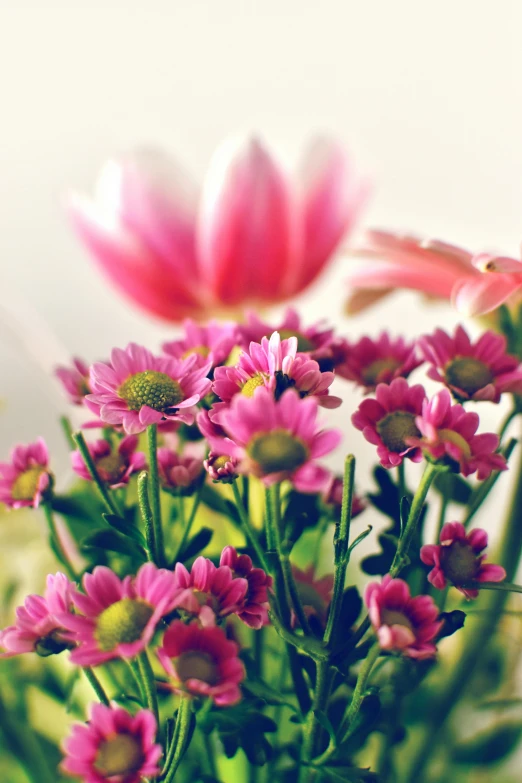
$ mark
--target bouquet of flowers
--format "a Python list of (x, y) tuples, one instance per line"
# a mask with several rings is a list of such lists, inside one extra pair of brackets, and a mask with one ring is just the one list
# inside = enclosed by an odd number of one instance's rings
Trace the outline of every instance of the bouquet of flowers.
[[(487, 533), (474, 519), (511, 464), (517, 440), (508, 437), (510, 425), (522, 413), (522, 323), (519, 306), (522, 266), (519, 260), (469, 252), (447, 244), (373, 231), (354, 250), (366, 263), (350, 270), (350, 310), (357, 311), (400, 286), (452, 301), (466, 316), (491, 313), (490, 327), (474, 340), (463, 326), (410, 339), (382, 333), (353, 340), (322, 323), (309, 324), (290, 308), (278, 322), (251, 309), (235, 320), (203, 320), (211, 310), (278, 303), (310, 286), (356, 220), (367, 193), (339, 146), (322, 140), (312, 147), (306, 177), (293, 187), (258, 141), (239, 151), (220, 150), (203, 189), (199, 214), (168, 160), (136, 158), (108, 165), (97, 202), (75, 196), (70, 211), (77, 231), (114, 282), (148, 311), (183, 323), (182, 333), (154, 352), (135, 342), (90, 365), (79, 359), (55, 371), (70, 404), (83, 410), (82, 427), (74, 430), (67, 415), (61, 419), (77, 480), (65, 491), (58, 491), (44, 440), (16, 446), (0, 468), (0, 500), (9, 508), (31, 507), (43, 511), (58, 570), (48, 576), (44, 595), (29, 595), (0, 635), (0, 728), (25, 780), (48, 783), (72, 776), (87, 783), (212, 783), (280, 781), (284, 783), (472, 781), (475, 769), (500, 762), (517, 748), (522, 726), (515, 712), (497, 714), (520, 703), (513, 695), (517, 656), (501, 640), (498, 629), (517, 613), (506, 601), (522, 589), (513, 583), (522, 548), (522, 481), (514, 479), (512, 508), (500, 529), (500, 545), (490, 562)], [(342, 405), (342, 397), (332, 393), (333, 382), (359, 388), (362, 400), (344, 414), (358, 432), (333, 473), (321, 460), (340, 448), (342, 431), (328, 426), (328, 411)], [(61, 743), (33, 727), (29, 692), (38, 691), (65, 715)], [(495, 432), (484, 431), (479, 413), (509, 399), (509, 411)], [(365, 439), (376, 449), (371, 476), (356, 470), (357, 453)]]

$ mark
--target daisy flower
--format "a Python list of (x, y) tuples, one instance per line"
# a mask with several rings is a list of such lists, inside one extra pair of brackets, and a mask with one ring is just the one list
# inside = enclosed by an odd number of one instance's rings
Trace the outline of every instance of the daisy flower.
[(406, 341), (402, 336), (394, 339), (384, 330), (376, 340), (364, 335), (355, 345), (345, 341), (344, 348), (344, 360), (336, 366), (336, 372), (341, 377), (354, 382), (364, 388), (366, 392), (373, 390), (380, 383), (390, 383), (394, 379), (400, 377), (407, 378), (423, 361), (417, 356), (416, 343)]
[(66, 393), (69, 402), (75, 405), (83, 405), (85, 396), (91, 392), (89, 376), (89, 366), (81, 358), (73, 357), (71, 367), (61, 366), (56, 367), (54, 374), (58, 379)]
[(190, 319), (186, 319), (183, 323), (184, 337), (164, 343), (162, 347), (165, 353), (178, 359), (185, 359), (192, 355), (197, 355), (198, 364), (202, 365), (210, 361), (213, 368), (226, 361), (234, 347), (238, 344), (239, 339), (237, 323), (231, 322), (221, 323), (213, 319), (205, 324), (200, 324)]
[(258, 629), (269, 623), (268, 614), (268, 591), (272, 584), (272, 578), (263, 569), (254, 567), (251, 558), (245, 554), (239, 554), (233, 546), (226, 546), (221, 553), (220, 562), (221, 567), (225, 566), (229, 568), (235, 578), (245, 579), (247, 583), (247, 590), (243, 604), (235, 613), (244, 623), (254, 629)]
[[(138, 436), (126, 436), (119, 443), (115, 450), (108, 441), (100, 439), (87, 446), (101, 480), (114, 489), (120, 488), (128, 484), (131, 475), (142, 470), (146, 467), (145, 454), (136, 451), (138, 444)], [(86, 480), (93, 480), (79, 450), (71, 452), (71, 461), (73, 470), (81, 477)]]
[(0, 502), (11, 508), (33, 507), (37, 508), (45, 496), (51, 491), (53, 480), (52, 474), (48, 468), (49, 460), (49, 451), (43, 438), (39, 438), (36, 442), (26, 445), (18, 444), (11, 452), (9, 462), (0, 463)]

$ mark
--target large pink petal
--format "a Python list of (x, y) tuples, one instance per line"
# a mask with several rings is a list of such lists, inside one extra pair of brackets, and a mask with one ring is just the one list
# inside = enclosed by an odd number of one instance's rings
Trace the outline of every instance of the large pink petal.
[(484, 314), (495, 309), (505, 302), (513, 294), (522, 288), (522, 279), (520, 275), (514, 276), (500, 275), (494, 274), (485, 274), (479, 278), (460, 281), (456, 284), (452, 293), (452, 301), (457, 310), (464, 315), (473, 316)]

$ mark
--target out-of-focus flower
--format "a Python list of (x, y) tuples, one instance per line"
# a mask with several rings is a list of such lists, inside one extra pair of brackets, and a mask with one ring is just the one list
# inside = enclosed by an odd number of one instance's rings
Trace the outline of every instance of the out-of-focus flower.
[(429, 378), (445, 383), (459, 401), (472, 400), (486, 400), (498, 403), (503, 392), (522, 394), (522, 366), (517, 358), (506, 353), (506, 340), (504, 336), (491, 331), (486, 332), (473, 344), (463, 326), (458, 326), (453, 337), (441, 329), (436, 330), (433, 335), (424, 336), (417, 341), (425, 360), (432, 365), (428, 372)]
[(235, 613), (243, 607), (248, 588), (248, 583), (246, 579), (234, 577), (230, 567), (224, 565), (217, 567), (207, 558), (200, 556), (195, 560), (190, 571), (181, 563), (177, 563), (174, 571), (176, 588), (184, 593), (178, 604), (179, 608), (199, 617), (202, 623), (206, 625), (214, 624), (214, 616), (223, 617)]
[(226, 455), (218, 455), (211, 451), (203, 464), (205, 469), (210, 477), (214, 482), (231, 483), (238, 477), (237, 469), (237, 460), (233, 457)]
[(467, 533), (463, 525), (457, 522), (452, 522), (444, 525), (441, 531), (439, 545), (424, 545), (419, 552), (422, 562), (433, 567), (428, 576), (428, 581), (438, 589), (444, 589), (448, 581), (456, 587), (468, 598), (476, 598), (479, 593), (479, 589), (467, 588), (461, 586), (469, 582), (502, 582), (506, 577), (505, 569), (498, 565), (484, 563), (485, 557), (484, 551), (488, 544), (488, 536), (485, 530), (477, 528)]
[(69, 202), (69, 213), (74, 229), (114, 284), (145, 310), (172, 321), (239, 306), (277, 303), (301, 292), (315, 280), (334, 253), (340, 241), (355, 223), (366, 200), (367, 186), (355, 173), (353, 165), (337, 142), (318, 138), (311, 146), (296, 185), (292, 185), (267, 150), (255, 138), (244, 143), (226, 142), (218, 149), (208, 171), (199, 205), (194, 188), (171, 160), (158, 152), (145, 152), (107, 163), (101, 174), (94, 200), (74, 193)]
[(172, 357), (156, 357), (147, 349), (132, 343), (124, 350), (115, 348), (111, 353), (111, 364), (95, 363), (91, 368), (90, 380), (93, 392), (85, 398), (86, 405), (104, 422), (111, 425), (122, 425), (127, 434), (137, 434), (145, 430), (148, 425), (161, 423), (167, 420), (180, 421), (190, 424), (194, 421), (194, 414), (190, 409), (210, 391), (211, 383), (207, 378), (212, 362), (199, 366), (197, 357), (194, 353), (185, 360), (179, 360)]
[(48, 467), (49, 463), (49, 453), (45, 441), (40, 437), (36, 442), (26, 445), (17, 445), (11, 452), (9, 462), (0, 463), (0, 502), (11, 508), (33, 507), (37, 508), (44, 497), (52, 489), (53, 477)]
[[(146, 465), (145, 454), (136, 451), (138, 444), (138, 436), (131, 435), (122, 439), (115, 450), (108, 441), (101, 439), (89, 444), (88, 448), (101, 480), (114, 489), (125, 486), (129, 481), (131, 475), (144, 469)], [(92, 480), (90, 473), (79, 451), (71, 452), (72, 469), (81, 477), (86, 480)]]
[[(323, 500), (325, 504), (336, 507), (338, 509), (342, 508), (343, 491), (343, 477), (332, 475), (329, 483), (322, 494)], [(352, 498), (351, 518), (352, 520), (363, 512), (367, 506), (366, 500), (354, 491)]]
[(378, 384), (375, 393), (375, 399), (366, 399), (360, 404), (358, 409), (352, 416), (352, 425), (362, 432), (367, 441), (376, 446), (381, 465), (388, 469), (401, 465), (405, 456), (416, 463), (422, 460), (422, 453), (418, 447), (412, 445), (410, 439), (421, 434), (415, 419), (421, 414), (426, 394), (423, 385), (409, 386), (405, 378), (397, 378), (389, 384)]
[(377, 635), (379, 643), (382, 649), (401, 653), (410, 658), (423, 659), (433, 657), (436, 653), (436, 646), (433, 641), (442, 626), (442, 622), (438, 621), (439, 610), (430, 596), (423, 595), (412, 598), (408, 584), (400, 579), (393, 579), (387, 574), (380, 583), (374, 582), (367, 586), (364, 598), (372, 625)]
[(212, 320), (205, 324), (199, 324), (187, 318), (183, 323), (184, 334), (182, 338), (164, 343), (163, 348), (164, 352), (178, 359), (184, 359), (195, 353), (201, 365), (211, 362), (211, 366), (215, 367), (225, 361), (239, 341), (238, 327), (235, 322), (222, 323)]
[(89, 366), (81, 359), (73, 357), (71, 367), (59, 366), (55, 369), (55, 375), (61, 383), (67, 395), (69, 402), (75, 405), (83, 405), (84, 397), (91, 392), (89, 376)]
[(244, 666), (238, 656), (239, 648), (235, 642), (228, 640), (223, 630), (219, 626), (201, 627), (196, 621), (187, 625), (180, 621), (173, 621), (165, 633), (162, 647), (158, 651), (158, 656), (169, 678), (173, 690), (178, 693), (188, 693), (196, 696), (209, 697), (217, 706), (230, 706), (241, 700), (239, 684), (244, 678), (245, 674)]
[(157, 728), (156, 720), (153, 713), (146, 709), (140, 709), (134, 716), (122, 708), (100, 704), (91, 704), (88, 724), (78, 723), (73, 724), (70, 735), (63, 743), (64, 759), (60, 766), (65, 773), (81, 778), (84, 783), (138, 783), (146, 778), (150, 779), (160, 773), (158, 762), (162, 754), (161, 745), (155, 743)]
[(157, 451), (159, 475), (162, 487), (166, 490), (176, 494), (182, 494), (187, 495), (192, 494), (198, 484), (203, 472), (203, 460), (188, 454), (180, 455), (169, 448), (165, 447), (160, 447)]
[(315, 615), (321, 624), (325, 625), (332, 594), (334, 582), (334, 578), (332, 574), (328, 574), (318, 579), (315, 576), (315, 569), (314, 565), (309, 566), (304, 572), (293, 565), (292, 572), (298, 593), (306, 615)]
[(258, 629), (269, 623), (268, 614), (268, 590), (272, 584), (272, 578), (263, 569), (254, 567), (251, 558), (245, 554), (238, 554), (234, 547), (227, 546), (223, 549), (220, 559), (220, 566), (226, 566), (230, 568), (234, 577), (246, 579), (248, 586), (243, 605), (236, 612), (239, 618), (251, 628)]
[(407, 378), (422, 362), (417, 353), (415, 342), (408, 342), (402, 337), (392, 339), (385, 330), (376, 340), (364, 335), (355, 345), (345, 341), (344, 346), (344, 360), (336, 366), (336, 372), (339, 376), (352, 381), (365, 388), (367, 392), (373, 390), (380, 383), (389, 383), (397, 377)]

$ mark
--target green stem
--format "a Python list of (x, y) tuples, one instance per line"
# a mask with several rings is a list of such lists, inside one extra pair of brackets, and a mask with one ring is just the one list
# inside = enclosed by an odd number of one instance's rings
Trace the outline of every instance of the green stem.
[(72, 565), (69, 561), (68, 557), (62, 545), (58, 532), (51, 505), (50, 503), (46, 502), (43, 505), (44, 514), (47, 522), (52, 546), (58, 559), (63, 566), (67, 573), (67, 576), (73, 581), (77, 581), (78, 577)]
[(141, 702), (144, 708), (147, 704), (147, 696), (139, 664), (137, 658), (128, 659), (128, 664), (133, 676), (135, 682), (139, 690)]
[[(503, 471), (492, 471), (492, 474), (477, 487), (472, 494), (466, 515), (463, 521), (463, 526), (468, 527), (475, 515), (491, 492)], [(507, 461), (508, 461), (517, 443), (516, 439), (512, 438), (501, 452)]]
[(5, 741), (5, 747), (18, 761), (26, 773), (29, 780), (35, 783), (56, 783), (56, 772), (50, 769), (48, 759), (35, 732), (13, 714), (13, 710), (7, 708), (0, 695), (0, 734)]
[(91, 667), (84, 667), (83, 671), (86, 677), (100, 702), (106, 705), (106, 706), (110, 706), (110, 701), (105, 692), (100, 682)]
[(157, 565), (163, 567), (165, 563), (164, 543), (161, 516), (160, 493), (160, 485), (157, 454), (157, 425), (154, 424), (147, 427), (147, 436), (150, 480), (149, 489), (149, 497), (154, 528), (154, 535), (156, 544), (157, 560)]
[(158, 565), (158, 554), (155, 540), (153, 519), (149, 501), (148, 478), (148, 472), (144, 471), (139, 474), (137, 481), (137, 486), (138, 502), (140, 513), (145, 529), (145, 533), (147, 545), (147, 549), (149, 554), (149, 559)]
[[(341, 744), (348, 739), (353, 722), (359, 711), (364, 697), (367, 685), (373, 666), (381, 652), (379, 642), (375, 642), (368, 653), (367, 657), (363, 661), (360, 668), (356, 684), (348, 710), (342, 723), (339, 729), (339, 736), (341, 736)], [(343, 737), (343, 729), (345, 733)]]
[(403, 496), (404, 497), (407, 496), (407, 491), (405, 477), (405, 462), (404, 460), (397, 466), (397, 483), (399, 494), (399, 504)]
[(74, 438), (74, 432), (69, 418), (65, 416), (61, 416), (59, 420), (65, 438), (68, 446), (72, 450), (76, 449), (76, 444)]
[(255, 552), (259, 564), (266, 572), (270, 571), (264, 554), (256, 534), (252, 527), (245, 509), (245, 505), (242, 498), (236, 480), (232, 485), (235, 502), (241, 525), (247, 541)]
[(206, 758), (210, 775), (214, 780), (218, 780), (218, 772), (215, 757), (214, 746), (213, 742), (212, 735), (205, 732), (201, 732), (205, 749)]
[(304, 731), (303, 750), (303, 757), (306, 762), (310, 762), (314, 759), (317, 746), (321, 733), (322, 727), (317, 718), (317, 714), (325, 714), (331, 687), (331, 674), (328, 662), (318, 663), (316, 670), (316, 684), (312, 708), (309, 713)]
[(143, 650), (138, 656), (138, 663), (139, 671), (148, 708), (154, 713), (159, 731), (160, 724), (159, 721), (159, 713), (155, 677), (146, 650)]
[(188, 697), (182, 696), (180, 702), (175, 732), (172, 745), (173, 749), (172, 755), (170, 752), (165, 766), (163, 783), (174, 783), (175, 775), (188, 746), (191, 723), (191, 702)]
[(82, 432), (76, 431), (72, 436), (92, 479), (95, 484), (108, 512), (117, 516), (121, 516), (119, 511), (106, 485), (99, 476), (97, 469)]
[[(179, 509), (184, 525), (182, 537), (176, 549), (173, 562), (176, 562), (179, 558), (185, 547), (194, 522), (199, 505), (201, 501), (201, 494), (203, 486), (202, 484), (195, 497), (189, 517), (186, 523), (184, 521), (184, 507)], [(184, 501), (180, 498), (181, 502)]]

